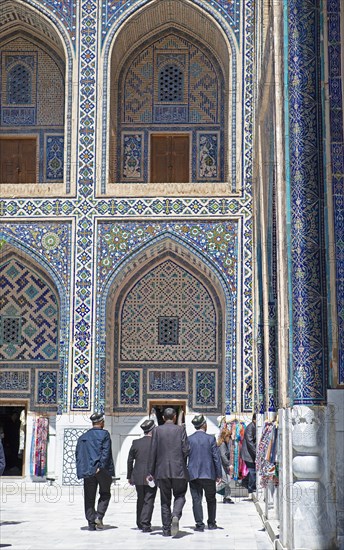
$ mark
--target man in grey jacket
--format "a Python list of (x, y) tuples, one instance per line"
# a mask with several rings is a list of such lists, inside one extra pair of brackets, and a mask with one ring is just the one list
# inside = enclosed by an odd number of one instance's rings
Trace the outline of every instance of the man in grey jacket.
[(193, 512), (196, 524), (195, 531), (203, 532), (205, 527), (203, 520), (203, 510), (202, 506), (203, 490), (207, 501), (208, 519), (208, 529), (216, 529), (216, 482), (220, 482), (222, 473), (220, 453), (216, 443), (215, 437), (207, 434), (207, 425), (206, 418), (201, 414), (194, 417), (192, 423), (197, 431), (189, 437), (190, 451), (188, 462), (188, 467), (190, 482), (190, 490), (193, 502)]
[[(186, 465), (187, 456), (189, 455), (189, 444), (184, 426), (176, 425), (176, 411), (169, 407), (165, 409), (163, 414), (164, 424), (156, 427), (153, 431), (151, 448), (148, 463), (148, 480), (155, 479), (160, 489), (161, 513), (164, 536), (175, 536), (179, 530), (179, 522), (185, 502), (185, 496), (187, 489), (188, 472)], [(171, 509), (172, 491), (174, 497), (173, 510), (171, 514)]]

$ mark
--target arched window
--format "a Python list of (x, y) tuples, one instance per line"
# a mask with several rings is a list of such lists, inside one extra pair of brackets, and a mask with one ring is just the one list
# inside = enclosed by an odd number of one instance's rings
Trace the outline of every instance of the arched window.
[(165, 66), (160, 70), (159, 75), (159, 91), (158, 95), (159, 101), (164, 102), (181, 102), (183, 99), (184, 77), (183, 71), (177, 66), (173, 64), (170, 64)]
[(32, 78), (31, 74), (24, 64), (16, 64), (9, 72), (7, 78), (7, 104), (17, 105), (24, 104), (32, 104)]

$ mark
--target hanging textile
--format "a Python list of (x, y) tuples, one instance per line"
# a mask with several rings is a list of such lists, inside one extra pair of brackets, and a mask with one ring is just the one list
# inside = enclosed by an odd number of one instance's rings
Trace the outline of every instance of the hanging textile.
[(262, 487), (266, 487), (269, 481), (273, 481), (277, 486), (278, 482), (277, 453), (277, 446), (278, 428), (276, 423), (266, 422), (258, 445), (256, 459), (256, 468), (260, 475), (260, 483)]
[(40, 477), (44, 477), (47, 472), (47, 453), (48, 431), (48, 418), (44, 417), (38, 417), (34, 423), (32, 442), (31, 465), (31, 474)]
[(227, 420), (226, 416), (218, 417), (218, 426), (221, 432), (223, 428), (228, 428), (231, 433), (230, 458), (230, 477), (236, 481), (244, 476), (242, 472), (245, 467), (245, 463), (241, 458), (241, 450), (242, 442), (244, 438), (244, 434), (246, 426), (244, 422), (237, 419), (231, 420)]
[(18, 453), (20, 457), (23, 453), (25, 446), (25, 438), (26, 422), (26, 418), (25, 409), (23, 409), (20, 414), (20, 421), (19, 442), (19, 451)]

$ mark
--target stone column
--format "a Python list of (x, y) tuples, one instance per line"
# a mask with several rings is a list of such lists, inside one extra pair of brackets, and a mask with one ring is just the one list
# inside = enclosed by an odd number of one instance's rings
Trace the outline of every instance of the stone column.
[(292, 441), (293, 449), (292, 470), (294, 479), (292, 501), (293, 531), (293, 549), (306, 549), (319, 550), (336, 548), (336, 541), (333, 509), (330, 509), (331, 503), (328, 490), (329, 484), (327, 472), (328, 471), (326, 445), (326, 429), (332, 428), (328, 425), (326, 414), (326, 407), (320, 407), (295, 406), (292, 411)]

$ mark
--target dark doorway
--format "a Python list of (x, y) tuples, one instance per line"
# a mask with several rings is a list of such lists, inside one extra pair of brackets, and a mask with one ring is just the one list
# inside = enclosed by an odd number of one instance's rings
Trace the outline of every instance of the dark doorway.
[(2, 439), (4, 449), (6, 464), (5, 470), (3, 474), (5, 476), (22, 476), (23, 472), (25, 449), (26, 421), (26, 413), (25, 406), (11, 405), (4, 406), (0, 406), (0, 436)]
[(177, 423), (180, 424), (185, 424), (186, 402), (184, 401), (173, 401), (165, 400), (167, 401), (160, 400), (158, 401), (151, 401), (149, 407), (149, 416), (151, 417), (155, 415), (158, 426), (164, 424), (163, 415), (164, 410), (168, 407), (172, 407), (176, 411)]
[(151, 135), (151, 183), (180, 183), (189, 182), (189, 136), (177, 134)]

